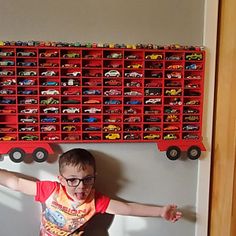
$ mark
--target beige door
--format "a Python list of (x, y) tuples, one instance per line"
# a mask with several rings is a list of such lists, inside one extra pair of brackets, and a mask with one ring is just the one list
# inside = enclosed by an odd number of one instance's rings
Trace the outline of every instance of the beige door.
[(216, 90), (214, 136), (213, 146), (211, 186), (211, 194), (210, 199), (211, 203), (209, 227), (209, 236), (236, 236), (236, 152), (236, 0), (222, 0), (220, 4), (218, 43)]

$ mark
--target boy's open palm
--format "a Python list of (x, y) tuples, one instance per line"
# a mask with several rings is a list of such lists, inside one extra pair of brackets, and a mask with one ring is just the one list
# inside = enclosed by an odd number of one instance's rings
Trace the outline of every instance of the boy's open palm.
[(182, 217), (182, 213), (178, 211), (177, 210), (177, 206), (175, 205), (167, 205), (163, 207), (161, 217), (166, 220), (173, 222), (175, 222), (181, 218)]

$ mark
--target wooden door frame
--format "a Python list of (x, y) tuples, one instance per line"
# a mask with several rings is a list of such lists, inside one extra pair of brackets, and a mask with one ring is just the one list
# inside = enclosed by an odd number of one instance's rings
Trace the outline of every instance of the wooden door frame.
[(234, 24), (236, 20), (235, 10), (236, 6), (235, 0), (221, 0), (220, 4), (219, 13), (218, 43), (217, 58), (216, 84), (214, 129), (212, 153), (213, 153), (212, 163), (210, 204), (209, 235), (212, 236), (232, 236), (236, 235), (236, 228), (235, 224), (236, 220), (236, 170), (236, 111), (235, 107), (236, 93), (235, 66), (236, 62), (236, 30)]

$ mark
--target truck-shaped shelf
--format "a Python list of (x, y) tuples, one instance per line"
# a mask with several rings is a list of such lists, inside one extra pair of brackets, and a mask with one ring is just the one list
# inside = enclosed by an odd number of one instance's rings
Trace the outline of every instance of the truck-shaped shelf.
[(16, 162), (22, 161), (26, 153), (33, 153), (33, 158), (37, 161), (44, 161), (53, 151), (49, 144), (54, 143), (98, 143), (125, 142), (156, 142), (160, 151), (166, 151), (167, 157), (172, 160), (178, 159), (182, 151), (187, 151), (189, 159), (198, 159), (205, 147), (202, 143), (202, 123), (205, 61), (205, 51), (198, 49), (141, 49), (119, 48), (58, 47), (32, 46), (0, 46), (0, 141), (1, 145), (0, 154), (8, 153), (11, 159)]

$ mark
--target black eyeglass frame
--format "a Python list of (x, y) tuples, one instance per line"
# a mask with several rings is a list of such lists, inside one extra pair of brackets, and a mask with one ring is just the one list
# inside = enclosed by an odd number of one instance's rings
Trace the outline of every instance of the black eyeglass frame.
[[(81, 178), (68, 178), (64, 177), (60, 172), (60, 175), (64, 178), (66, 182), (69, 187), (75, 187), (79, 186), (82, 181), (83, 185), (88, 186), (92, 186), (95, 182), (95, 178), (97, 177), (93, 176), (88, 176), (84, 178), (80, 179)], [(93, 179), (93, 183), (89, 184), (84, 182), (89, 179)], [(68, 181), (70, 181), (72, 182), (76, 180), (78, 181), (79, 180), (78, 184), (74, 185), (70, 185), (72, 184)]]

